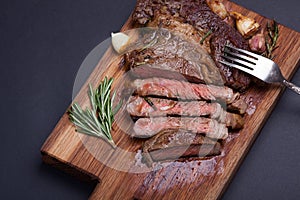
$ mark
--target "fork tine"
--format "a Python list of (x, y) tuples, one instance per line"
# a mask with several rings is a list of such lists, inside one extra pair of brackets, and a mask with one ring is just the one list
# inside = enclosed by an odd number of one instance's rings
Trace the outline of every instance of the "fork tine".
[(240, 66), (236, 64), (225, 61), (219, 60), (217, 61), (219, 62), (230, 67), (236, 68), (247, 73), (252, 74), (253, 72), (254, 71), (250, 69), (245, 67)]
[(247, 56), (242, 54), (233, 52), (231, 51), (225, 50), (225, 51), (224, 53), (232, 55), (240, 59), (245, 60), (245, 61), (250, 63), (251, 64), (256, 64), (254, 63), (258, 60), (252, 57)]
[(225, 45), (225, 47), (236, 50), (237, 51), (244, 53), (244, 54), (252, 57), (257, 60), (258, 60), (258, 55), (254, 53), (241, 49), (231, 46), (227, 45)]
[(237, 58), (233, 57), (229, 55), (224, 55), (226, 56), (221, 56), (227, 60), (232, 61), (238, 63), (236, 64), (245, 65), (242, 67), (247, 67), (252, 69), (253, 71), (253, 65), (254, 67), (255, 63), (250, 63)]

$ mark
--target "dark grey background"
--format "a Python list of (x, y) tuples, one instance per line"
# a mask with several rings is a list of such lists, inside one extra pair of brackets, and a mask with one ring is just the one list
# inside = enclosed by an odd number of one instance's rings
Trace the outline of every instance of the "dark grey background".
[[(110, 32), (119, 30), (133, 9), (135, 1), (117, 0), (113, 1), (103, 0), (0, 0), (0, 59), (1, 63), (0, 72), (1, 101), (0, 108), (1, 139), (0, 152), (0, 199), (87, 199), (95, 185), (81, 182), (76, 179), (42, 163), (39, 149), (71, 101), (73, 83), (78, 69), (85, 56), (98, 44), (109, 36)], [(281, 98), (276, 107), (223, 197), (227, 200), (254, 199), (300, 199), (300, 143), (300, 97), (290, 91), (286, 91)], [(235, 0), (234, 1), (267, 17), (274, 18), (279, 22), (300, 32), (299, 0), (253, 0), (249, 1)], [(300, 72), (296, 72), (293, 81), (300, 86)]]

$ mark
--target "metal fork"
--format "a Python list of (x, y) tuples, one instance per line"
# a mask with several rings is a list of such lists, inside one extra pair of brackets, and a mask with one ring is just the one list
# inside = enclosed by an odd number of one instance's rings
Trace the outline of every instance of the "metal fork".
[(268, 83), (280, 83), (284, 85), (298, 94), (300, 94), (300, 87), (299, 87), (288, 81), (284, 78), (277, 64), (271, 60), (267, 58), (257, 54), (241, 49), (226, 45), (224, 52), (224, 56), (221, 56), (226, 60), (219, 60), (219, 62), (228, 66), (236, 68), (252, 75)]

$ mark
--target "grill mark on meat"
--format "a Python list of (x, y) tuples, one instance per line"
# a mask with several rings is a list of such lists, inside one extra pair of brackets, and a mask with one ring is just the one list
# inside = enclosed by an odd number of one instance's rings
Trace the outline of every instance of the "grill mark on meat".
[(161, 131), (167, 129), (182, 129), (187, 130), (193, 133), (197, 133), (206, 135), (208, 137), (216, 139), (224, 139), (228, 137), (228, 130), (225, 124), (218, 123), (216, 120), (207, 118), (199, 117), (192, 117), (194, 118), (186, 117), (159, 117), (155, 118), (141, 118), (136, 121), (133, 128), (134, 130), (133, 137), (142, 138), (147, 138), (151, 137), (155, 135)]
[(162, 131), (153, 137), (146, 141), (143, 145), (143, 153), (144, 159), (149, 166), (151, 166), (152, 162), (155, 161), (172, 160), (176, 160), (183, 157), (203, 157), (215, 155), (219, 155), (221, 151), (221, 144), (215, 140), (213, 140), (202, 135), (196, 134), (180, 129), (169, 129)]
[[(137, 79), (133, 81), (132, 86), (137, 94), (143, 96), (157, 96), (187, 100), (206, 100), (211, 101), (218, 100), (225, 101), (233, 110), (237, 110), (240, 114), (245, 113), (245, 108), (247, 108), (247, 104), (238, 97), (240, 97), (239, 93), (235, 93), (232, 89), (225, 86), (223, 87), (219, 86), (199, 84), (195, 84), (183, 81), (159, 78), (150, 78), (148, 79)], [(239, 104), (236, 103), (238, 100)], [(239, 106), (241, 107), (234, 107)]]
[(240, 115), (226, 112), (219, 103), (208, 103), (204, 101), (190, 101), (186, 102), (182, 101), (176, 101), (168, 99), (148, 98), (153, 105), (152, 107), (144, 98), (137, 96), (131, 96), (128, 102), (126, 107), (127, 111), (131, 116), (138, 117), (151, 117), (174, 116), (181, 116), (196, 117), (205, 116), (210, 118), (215, 119), (222, 123), (225, 123), (227, 127), (234, 129), (239, 129), (243, 127), (244, 121)]
[(174, 0), (159, 1), (151, 0), (138, 0), (133, 15), (133, 20), (142, 25), (146, 24), (160, 15), (176, 16), (179, 21), (190, 24), (198, 30), (212, 30), (213, 32), (210, 45), (211, 54), (224, 79), (226, 85), (238, 90), (243, 91), (249, 86), (251, 80), (248, 75), (238, 70), (226, 66), (218, 62), (218, 59), (224, 59), (219, 56), (223, 55), (224, 46), (228, 41), (236, 47), (249, 50), (248, 44), (239, 32), (225, 22), (210, 9), (205, 0), (199, 0), (195, 1), (187, 0), (178, 1)]

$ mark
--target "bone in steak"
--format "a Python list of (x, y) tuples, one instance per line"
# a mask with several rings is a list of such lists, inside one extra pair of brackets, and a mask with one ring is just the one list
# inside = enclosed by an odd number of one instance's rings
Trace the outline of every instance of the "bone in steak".
[(138, 117), (151, 117), (174, 116), (180, 116), (197, 117), (204, 116), (212, 118), (217, 120), (222, 123), (225, 123), (227, 127), (234, 129), (238, 129), (242, 128), (244, 123), (244, 119), (240, 115), (224, 111), (224, 110), (219, 103), (208, 103), (204, 101), (176, 101), (168, 99), (153, 98), (147, 97), (146, 99), (138, 96), (131, 96), (126, 107), (128, 112), (131, 116)]
[(159, 77), (178, 79), (180, 80), (185, 79), (192, 82), (219, 85), (223, 85), (224, 83), (218, 68), (217, 67), (209, 54), (197, 43), (185, 39), (184, 35), (176, 35), (167, 30), (159, 29), (149, 33), (154, 41), (148, 48), (141, 50), (136, 50), (130, 51), (124, 55), (124, 58), (121, 64), (127, 69), (131, 69), (131, 73), (135, 76), (140, 78)]
[[(171, 79), (182, 80), (187, 80), (194, 83), (208, 83), (210, 82), (216, 84), (220, 83), (220, 81), (211, 81), (207, 79), (205, 81), (200, 71), (200, 68), (192, 63), (181, 57), (169, 55), (167, 58), (166, 55), (159, 56), (154, 54), (152, 50), (148, 48), (143, 51), (139, 51), (135, 50), (127, 53), (124, 57), (124, 64), (128, 70), (130, 68), (130, 74), (137, 78), (147, 78), (158, 77)], [(140, 63), (144, 63), (141, 66)]]
[(181, 129), (177, 130), (175, 129), (169, 129), (160, 132), (156, 135), (145, 142), (143, 146), (143, 153), (144, 159), (150, 167), (153, 161), (176, 160), (182, 157), (205, 157), (219, 155), (221, 152), (221, 144), (215, 140), (205, 137), (201, 135), (192, 133)]
[(197, 30), (194, 26), (190, 25), (192, 24), (184, 23), (185, 19), (178, 17), (174, 15), (172, 16), (162, 12), (163, 11), (159, 11), (152, 19), (148, 24), (147, 22), (147, 26), (152, 27), (157, 27), (166, 29), (171, 30), (171, 33), (184, 35), (186, 39), (195, 41), (199, 46), (199, 41), (201, 41), (203, 37), (207, 38), (201, 43), (201, 47), (202, 47), (209, 53), (211, 52), (210, 47), (210, 42), (209, 42), (211, 35), (207, 36), (207, 30), (199, 28)]
[(223, 139), (227, 138), (228, 134), (228, 130), (225, 124), (222, 124), (217, 121), (216, 120), (202, 117), (192, 117), (194, 118), (188, 117), (157, 117), (153, 118), (142, 118), (138, 119), (134, 125), (133, 129), (134, 129), (133, 137), (142, 138), (147, 138), (151, 137), (155, 135), (161, 131), (167, 129), (183, 129), (189, 131), (193, 133), (197, 133), (206, 135), (208, 137), (216, 139)]
[(176, 55), (168, 55), (169, 57), (165, 55), (159, 56), (153, 53), (152, 49), (147, 49), (143, 51), (132, 51), (124, 55), (124, 63), (126, 68), (130, 69), (130, 74), (137, 78), (147, 78), (158, 77), (171, 79), (182, 80), (186, 80), (195, 83), (202, 83), (213, 84), (218, 85), (223, 84), (223, 81), (217, 78), (212, 76), (212, 74), (217, 74), (218, 72), (214, 73), (205, 63), (199, 63), (201, 62), (194, 63)]
[(214, 59), (222, 74), (223, 78), (227, 85), (242, 91), (248, 87), (250, 83), (250, 77), (244, 73), (236, 69), (225, 66), (219, 63), (218, 60), (222, 58), (224, 47), (227, 42), (239, 48), (248, 49), (248, 45), (246, 41), (239, 32), (225, 22), (209, 8), (205, 0), (183, 0), (179, 1), (175, 0), (158, 1), (154, 0), (138, 0), (133, 15), (133, 20), (142, 25), (146, 25), (150, 21), (156, 18), (160, 15), (176, 16), (176, 18), (183, 22), (191, 25), (197, 29), (203, 31), (203, 30), (212, 31), (213, 35), (211, 36), (210, 47), (213, 59)]

